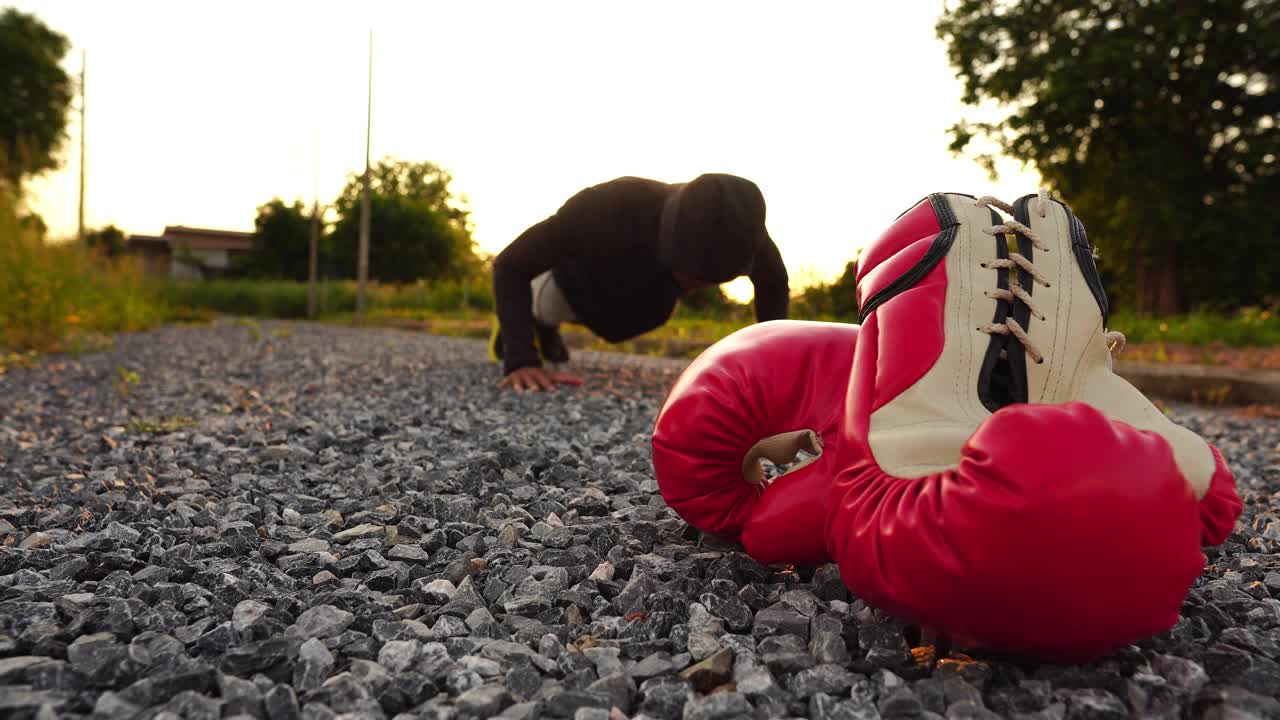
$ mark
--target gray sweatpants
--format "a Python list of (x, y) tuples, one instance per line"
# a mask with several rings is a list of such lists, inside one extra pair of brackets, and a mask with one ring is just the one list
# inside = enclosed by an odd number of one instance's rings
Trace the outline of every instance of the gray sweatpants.
[(566, 322), (576, 322), (576, 317), (549, 270), (532, 279), (531, 286), (533, 298), (532, 307), (534, 319), (544, 325), (556, 326)]

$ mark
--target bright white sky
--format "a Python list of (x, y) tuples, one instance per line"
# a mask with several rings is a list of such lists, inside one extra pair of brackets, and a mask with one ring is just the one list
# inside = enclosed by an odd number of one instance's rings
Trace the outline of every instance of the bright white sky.
[[(64, 67), (78, 74), (81, 48), (88, 52), (87, 223), (93, 227), (114, 223), (128, 233), (158, 234), (167, 223), (251, 231), (256, 207), (275, 197), (311, 201), (318, 163), (321, 202), (335, 198), (348, 172), (363, 169), (368, 30), (374, 33), (372, 155), (439, 162), (454, 174), (456, 190), (470, 199), (479, 247), (494, 253), (582, 187), (626, 174), (680, 182), (709, 171), (736, 173), (756, 181), (768, 202), (768, 224), (797, 285), (830, 278), (901, 211), (931, 191), (959, 191), (1013, 198), (1035, 190), (1039, 175), (1005, 162), (995, 186), (972, 160), (950, 156), (945, 130), (963, 113), (961, 90), (934, 30), (940, 0), (902, 0), (888, 3), (667, 0), (639, 3), (543, 0), (538, 2), (160, 2), (80, 0), (15, 1), (15, 7), (35, 14), (74, 43)], [(76, 227), (79, 120), (74, 118), (62, 170), (31, 184), (34, 205), (57, 235), (73, 235)], [(726, 289), (739, 298), (750, 297), (750, 285), (743, 278)]]

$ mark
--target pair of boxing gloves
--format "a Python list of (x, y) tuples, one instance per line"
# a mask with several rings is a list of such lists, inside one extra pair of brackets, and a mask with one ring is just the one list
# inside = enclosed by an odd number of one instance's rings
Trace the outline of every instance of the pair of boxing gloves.
[[(1201, 546), (1223, 543), (1242, 509), (1231, 474), (1218, 450), (1168, 418), (1111, 369), (1112, 345), (1120, 339), (1105, 331), (1108, 306), (1083, 226), (1065, 205), (1040, 193), (1012, 203), (954, 194), (932, 194), (899, 217), (860, 257), (857, 292), (863, 325), (775, 320), (746, 328), (710, 347), (688, 367), (671, 390), (656, 422), (652, 446), (656, 476), (665, 501), (695, 528), (738, 541), (761, 563), (835, 563), (851, 592), (879, 608), (967, 645), (1058, 660), (1085, 661), (1173, 626), (1189, 586), (1204, 567)], [(791, 463), (802, 449), (812, 456), (769, 482), (759, 462)]]

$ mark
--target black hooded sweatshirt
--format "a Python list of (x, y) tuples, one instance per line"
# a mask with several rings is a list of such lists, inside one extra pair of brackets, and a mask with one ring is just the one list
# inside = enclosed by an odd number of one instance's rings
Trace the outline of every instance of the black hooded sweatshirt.
[(765, 207), (762, 195), (753, 182), (732, 175), (706, 174), (688, 183), (674, 184), (626, 176), (584, 189), (569, 199), (555, 214), (529, 228), (495, 258), (493, 273), (505, 372), (541, 364), (534, 342), (531, 280), (549, 269), (580, 323), (610, 343), (625, 341), (665, 324), (683, 292), (672, 271), (709, 283), (720, 284), (747, 274), (755, 287), (755, 313), (757, 321), (787, 318), (789, 290), (786, 268), (764, 225)]

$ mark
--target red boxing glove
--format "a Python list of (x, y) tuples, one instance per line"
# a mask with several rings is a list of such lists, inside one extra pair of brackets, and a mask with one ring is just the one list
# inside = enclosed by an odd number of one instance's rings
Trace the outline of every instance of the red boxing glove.
[[(823, 522), (833, 474), (831, 462), (858, 330), (856, 325), (782, 320), (757, 324), (737, 331), (703, 352), (684, 372), (672, 388), (658, 416), (652, 440), (653, 464), (662, 496), (671, 507), (694, 528), (738, 542), (759, 562), (819, 563), (828, 561)], [(801, 448), (818, 456), (765, 484), (759, 459), (763, 457), (780, 464), (790, 462)]]
[(868, 458), (843, 471), (829, 531), (845, 582), (855, 594), (886, 611), (975, 645), (1072, 661), (1086, 661), (1109, 650), (1168, 629), (1175, 623), (1187, 589), (1202, 569), (1197, 511), (1192, 491), (1179, 474), (1168, 443), (1160, 437), (1110, 420), (1087, 404), (1071, 403), (1060, 405), (1012, 405), (996, 412), (965, 442), (957, 468), (914, 478), (891, 477)]
[(1129, 384), (1111, 372), (1109, 346), (1123, 339), (1104, 331), (1107, 304), (1083, 227), (1064, 205), (1042, 196), (1026, 196), (1013, 205), (959, 195), (932, 195), (901, 216), (859, 259), (858, 295), (863, 322), (848, 389), (827, 523), (829, 547), (850, 590), (891, 613), (973, 644), (1056, 659), (1085, 660), (1169, 627), (1175, 622), (1184, 594), (1204, 564), (1199, 541), (1221, 542), (1241, 511), (1231, 476), (1216, 449), (1170, 421)]

